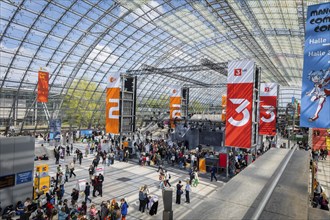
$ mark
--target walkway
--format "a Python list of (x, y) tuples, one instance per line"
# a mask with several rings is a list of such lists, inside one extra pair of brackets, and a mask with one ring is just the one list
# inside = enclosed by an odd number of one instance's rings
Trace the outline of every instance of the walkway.
[[(115, 164), (105, 168), (105, 180), (103, 188), (103, 197), (92, 198), (92, 203), (97, 204), (98, 209), (101, 202), (115, 198), (119, 200), (124, 197), (129, 202), (129, 210), (128, 219), (162, 219), (163, 204), (162, 199), (162, 192), (158, 187), (159, 182), (158, 180), (159, 176), (156, 168), (146, 166), (142, 167), (133, 162), (128, 163), (115, 161)], [(208, 197), (212, 193), (219, 190), (226, 183), (222, 182), (212, 182), (208, 179), (201, 177), (199, 187), (191, 189), (193, 190), (190, 196), (191, 201), (190, 205), (185, 203), (185, 199), (183, 194), (181, 201), (181, 205), (175, 205), (175, 192), (173, 195), (173, 208), (175, 215), (173, 216), (180, 216), (189, 211), (197, 204), (202, 203), (204, 199)], [(145, 184), (149, 186), (150, 194), (159, 196), (159, 203), (157, 215), (153, 216), (150, 216), (146, 213), (141, 213), (137, 210), (139, 205), (138, 198), (138, 193), (139, 187)], [(72, 190), (76, 186), (78, 179), (88, 179), (88, 169), (93, 159), (93, 155), (88, 155), (87, 159), (84, 157), (81, 166), (76, 163), (75, 173), (78, 174), (76, 178), (71, 178), (65, 186), (65, 194), (64, 198), (70, 198), (70, 194)], [(171, 175), (171, 182), (173, 189), (178, 181), (188, 178), (188, 170), (179, 170), (175, 168), (168, 168)], [(36, 161), (34, 165), (45, 163), (49, 164), (51, 176), (55, 176), (56, 170), (55, 160), (51, 158), (49, 161)], [(86, 144), (80, 143), (74, 144), (74, 148), (78, 148), (84, 152)], [(70, 156), (61, 162), (62, 166), (72, 161), (72, 156)], [(54, 148), (45, 144), (46, 147), (49, 152)], [(36, 147), (40, 147), (41, 142), (35, 145)], [(79, 198), (79, 205), (83, 200)]]

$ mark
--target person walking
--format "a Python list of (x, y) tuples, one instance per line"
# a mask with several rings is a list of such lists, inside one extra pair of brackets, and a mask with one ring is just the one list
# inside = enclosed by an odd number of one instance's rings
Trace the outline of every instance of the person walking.
[(195, 177), (192, 184), (193, 187), (197, 187), (199, 183), (199, 181), (198, 172), (196, 171), (194, 171), (194, 177)]
[(66, 165), (65, 170), (65, 182), (68, 182), (68, 179), (70, 174), (70, 170), (68, 165)]
[(85, 191), (84, 189), (85, 198), (85, 202), (87, 205), (87, 200), (91, 201), (90, 202), (91, 204), (92, 200), (89, 198), (88, 198), (90, 194), (90, 186), (88, 182), (86, 182)]
[(213, 178), (217, 181), (216, 175), (215, 175), (217, 171), (217, 168), (213, 165), (212, 169), (211, 170), (211, 183), (213, 180)]
[(170, 173), (166, 171), (168, 170), (165, 170), (165, 171), (165, 180), (166, 186), (172, 187), (171, 186), (171, 185), (169, 181), (171, 177)]
[(74, 172), (74, 164), (75, 163), (71, 162), (69, 167), (70, 171), (70, 178), (71, 178), (73, 174), (76, 178), (76, 174)]
[(185, 203), (186, 201), (186, 203), (190, 203), (190, 195), (189, 194), (191, 191), (190, 181), (188, 180), (186, 180), (185, 192), (186, 194), (185, 193), (186, 199)]
[(176, 204), (180, 204), (181, 202), (181, 196), (183, 193), (182, 188), (183, 186), (181, 184), (181, 179), (176, 186)]

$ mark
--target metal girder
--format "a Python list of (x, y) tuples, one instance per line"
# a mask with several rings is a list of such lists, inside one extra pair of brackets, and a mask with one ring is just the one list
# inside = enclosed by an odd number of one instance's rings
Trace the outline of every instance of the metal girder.
[[(193, 84), (202, 86), (207, 87), (208, 84), (197, 80), (191, 79), (191, 78), (180, 75), (173, 73), (174, 70), (170, 68), (157, 68), (145, 65), (144, 65), (141, 70), (130, 70), (126, 71), (127, 74), (135, 76), (145, 75), (149, 75), (156, 74), (165, 76), (176, 79), (181, 81), (188, 82)], [(184, 71), (187, 72), (188, 72), (188, 70)], [(188, 67), (183, 67), (186, 68)]]
[(150, 73), (150, 71), (154, 71), (155, 69), (160, 70), (162, 70), (168, 72), (185, 72), (202, 71), (213, 70), (218, 72), (224, 75), (228, 75), (223, 71), (226, 71), (227, 67), (227, 63), (207, 63), (205, 62), (201, 64), (203, 65), (194, 65), (177, 67), (173, 67), (157, 68), (147, 65), (141, 65), (141, 69), (139, 70), (128, 70), (125, 72), (131, 75), (137, 75), (152, 74), (156, 74), (154, 73)]
[[(220, 83), (218, 84), (208, 84), (207, 88), (208, 87), (209, 88), (220, 88), (225, 87), (228, 85), (225, 83)], [(203, 88), (206, 86), (201, 86), (193, 84), (185, 84), (181, 87), (192, 88)]]
[(215, 85), (213, 84), (205, 83), (188, 77), (176, 74), (174, 73), (177, 72), (187, 72), (206, 71), (210, 70), (210, 69), (218, 72), (225, 76), (228, 74), (226, 74), (227, 68), (227, 63), (214, 63), (206, 59), (202, 59), (202, 65), (195, 65), (187, 66), (175, 67), (157, 68), (147, 65), (142, 65), (140, 70), (127, 70), (126, 73), (133, 76), (148, 75), (155, 74), (162, 75), (182, 81), (188, 82), (201, 87), (212, 87)]

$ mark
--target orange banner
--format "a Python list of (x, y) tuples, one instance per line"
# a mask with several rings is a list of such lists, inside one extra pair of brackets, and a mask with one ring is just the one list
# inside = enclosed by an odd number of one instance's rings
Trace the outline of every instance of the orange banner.
[(222, 95), (222, 107), (225, 108), (227, 104), (227, 95)]
[(119, 134), (120, 130), (119, 128), (120, 124), (119, 125), (120, 107), (119, 105), (120, 101), (120, 88), (107, 88), (106, 101), (106, 133), (108, 133)]
[(175, 126), (174, 122), (176, 118), (177, 119), (180, 119), (181, 117), (181, 110), (180, 112), (181, 106), (181, 97), (170, 97), (170, 116), (171, 128), (174, 128)]
[(199, 161), (199, 172), (204, 173), (206, 173), (206, 163), (205, 158), (200, 158)]
[(48, 98), (49, 88), (48, 83), (49, 85), (49, 73), (47, 72), (39, 71), (38, 74), (38, 87), (37, 98), (37, 102), (41, 102), (45, 103), (48, 102)]

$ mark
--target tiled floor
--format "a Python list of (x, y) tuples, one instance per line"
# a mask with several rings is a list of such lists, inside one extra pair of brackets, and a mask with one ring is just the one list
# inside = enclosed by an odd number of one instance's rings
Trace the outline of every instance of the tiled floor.
[[(133, 162), (128, 163), (115, 161), (115, 163), (109, 167), (105, 166), (105, 180), (103, 186), (103, 197), (91, 198), (93, 203), (98, 205), (103, 201), (115, 198), (118, 200), (124, 197), (128, 201), (129, 205), (128, 219), (162, 219), (163, 204), (162, 199), (162, 192), (158, 187), (159, 183), (157, 169), (153, 167), (142, 167)], [(201, 177), (199, 186), (191, 190), (193, 190), (190, 196), (191, 203), (189, 204), (184, 203), (185, 199), (183, 194), (181, 205), (175, 205), (175, 190), (173, 194), (173, 206), (174, 216), (179, 216), (186, 212), (199, 203), (200, 203), (211, 193), (221, 188), (226, 183), (220, 182), (212, 182), (208, 179)], [(148, 184), (151, 195), (157, 195), (159, 198), (159, 203), (157, 215), (151, 216), (145, 213), (140, 213), (138, 210), (138, 191), (140, 186)], [(88, 168), (93, 159), (93, 155), (89, 155), (83, 158), (82, 165), (76, 164), (75, 172), (77, 175), (76, 179), (73, 176), (65, 186), (65, 194), (64, 198), (70, 198), (70, 194), (73, 188), (77, 186), (77, 181), (81, 179), (88, 179)], [(169, 168), (172, 177), (170, 182), (174, 188), (178, 181), (188, 178), (188, 171), (181, 170), (174, 168)], [(55, 160), (51, 158), (49, 161), (36, 161), (34, 165), (45, 163), (49, 164), (50, 170), (49, 174), (54, 177), (56, 170)], [(78, 143), (73, 145), (84, 152), (85, 144), (81, 143)], [(72, 156), (70, 156), (61, 162), (62, 166), (72, 161)], [(37, 152), (43, 152), (38, 147), (40, 147), (41, 142), (37, 141), (36, 147), (37, 147)], [(52, 152), (53, 147), (49, 147), (46, 143), (47, 152)], [(79, 198), (79, 204), (83, 199), (84, 198)]]

